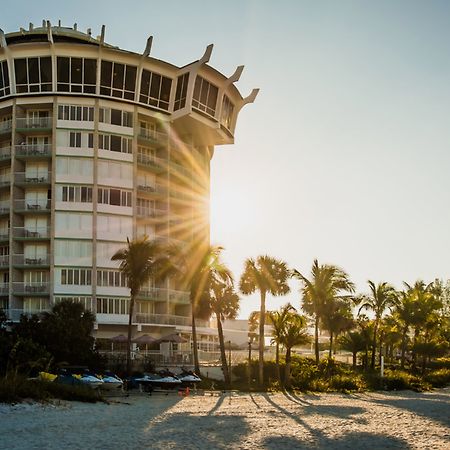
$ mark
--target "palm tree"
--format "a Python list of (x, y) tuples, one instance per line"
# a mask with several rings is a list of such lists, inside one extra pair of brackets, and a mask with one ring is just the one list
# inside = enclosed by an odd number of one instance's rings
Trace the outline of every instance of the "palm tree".
[(366, 348), (366, 340), (364, 334), (360, 331), (350, 331), (343, 335), (339, 339), (339, 344), (341, 348), (352, 353), (353, 363), (353, 369), (356, 369), (357, 361), (357, 354), (362, 351)]
[(367, 309), (372, 310), (375, 314), (372, 344), (371, 365), (371, 369), (375, 368), (376, 349), (378, 328), (383, 314), (386, 309), (394, 307), (398, 301), (397, 293), (391, 285), (385, 282), (382, 282), (377, 285), (370, 280), (368, 282), (371, 293), (370, 295), (363, 295), (359, 297), (359, 302), (363, 302), (360, 307), (358, 313), (360, 313), (362, 309)]
[(281, 384), (281, 377), (279, 361), (279, 347), (282, 340), (282, 336), (285, 330), (286, 324), (289, 317), (289, 313), (294, 312), (295, 308), (289, 303), (282, 307), (279, 311), (272, 311), (268, 312), (270, 324), (272, 325), (272, 331), (273, 341), (276, 345), (276, 362), (278, 379)]
[(126, 358), (127, 374), (130, 375), (131, 353), (131, 344), (132, 324), (135, 301), (139, 293), (141, 288), (148, 280), (153, 279), (156, 281), (160, 281), (176, 271), (172, 258), (171, 250), (160, 243), (156, 241), (150, 241), (146, 235), (145, 237), (130, 241), (127, 237), (127, 247), (118, 250), (111, 258), (114, 261), (120, 261), (119, 269), (126, 277), (127, 281), (127, 285), (130, 290), (129, 315)]
[(306, 344), (310, 342), (310, 338), (307, 332), (307, 322), (305, 317), (293, 312), (288, 312), (283, 331), (280, 336), (280, 344), (286, 348), (285, 365), (285, 386), (288, 390), (291, 386), (291, 351), (293, 347)]
[(354, 285), (350, 280), (348, 274), (338, 267), (334, 265), (319, 265), (317, 258), (313, 263), (310, 278), (308, 279), (298, 271), (294, 269), (293, 276), (299, 279), (303, 285), (302, 292), (303, 301), (302, 308), (308, 315), (313, 317), (315, 330), (315, 353), (316, 363), (319, 364), (319, 324), (325, 313), (328, 305), (334, 302), (336, 298), (348, 298), (348, 295), (344, 295), (345, 292), (350, 293), (354, 293)]
[(230, 271), (221, 260), (222, 246), (200, 246), (195, 249), (189, 249), (189, 253), (184, 259), (185, 272), (183, 275), (184, 281), (189, 287), (190, 292), (191, 310), (192, 322), (191, 320), (193, 345), (194, 367), (196, 372), (200, 374), (196, 328), (196, 319), (197, 315), (208, 316), (208, 305), (204, 301), (208, 296), (212, 279), (226, 283), (232, 281), (232, 276)]
[(290, 272), (285, 262), (266, 255), (264, 256), (259, 256), (255, 259), (246, 259), (244, 266), (244, 270), (240, 280), (240, 290), (245, 295), (250, 295), (256, 291), (260, 291), (259, 341), (259, 368), (258, 372), (260, 386), (264, 383), (263, 377), (264, 365), (264, 349), (265, 345), (264, 336), (264, 329), (266, 313), (265, 301), (267, 292), (275, 296), (287, 294), (290, 290), (289, 286), (287, 282), (290, 276)]
[(329, 341), (329, 358), (332, 358), (333, 346), (335, 336), (336, 338), (343, 332), (352, 329), (354, 326), (354, 320), (350, 306), (346, 300), (337, 298), (333, 301), (328, 303), (325, 308), (322, 320), (322, 323), (325, 329), (328, 330), (330, 336)]
[(214, 278), (211, 282), (209, 297), (209, 304), (216, 317), (218, 330), (221, 358), (222, 368), (224, 374), (225, 382), (230, 386), (231, 379), (226, 358), (225, 346), (222, 322), (225, 319), (235, 319), (239, 310), (239, 296), (234, 291), (232, 283), (223, 283)]

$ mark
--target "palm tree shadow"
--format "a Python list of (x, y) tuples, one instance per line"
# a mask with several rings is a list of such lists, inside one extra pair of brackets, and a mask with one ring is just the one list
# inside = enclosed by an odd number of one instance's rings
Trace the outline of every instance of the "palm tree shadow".
[(252, 393), (250, 393), (250, 398), (251, 400), (255, 405), (258, 409), (261, 409), (260, 405), (256, 402)]
[(213, 408), (209, 411), (208, 415), (213, 415), (220, 407), (224, 401), (225, 399), (225, 395), (220, 395), (220, 396), (217, 401)]
[(288, 391), (283, 390), (282, 392), (285, 397), (291, 401), (298, 404), (303, 406), (306, 405), (311, 405), (311, 403), (300, 397), (296, 394), (294, 392)]

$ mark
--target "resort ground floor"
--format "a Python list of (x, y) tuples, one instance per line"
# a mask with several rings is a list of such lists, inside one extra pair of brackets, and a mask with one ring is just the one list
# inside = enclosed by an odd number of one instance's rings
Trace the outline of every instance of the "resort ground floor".
[(183, 398), (176, 394), (147, 396), (139, 395), (117, 399), (109, 404), (64, 403), (57, 406), (29, 404), (12, 406), (0, 405), (0, 418), (2, 425), (0, 436), (0, 448), (17, 449), (39, 448), (54, 449), (105, 448), (112, 449), (277, 449), (344, 449), (355, 448), (386, 449), (395, 448), (446, 449), (450, 447), (450, 389), (426, 393), (402, 392), (391, 393), (293, 395), (280, 393), (228, 394), (213, 396), (191, 395)]

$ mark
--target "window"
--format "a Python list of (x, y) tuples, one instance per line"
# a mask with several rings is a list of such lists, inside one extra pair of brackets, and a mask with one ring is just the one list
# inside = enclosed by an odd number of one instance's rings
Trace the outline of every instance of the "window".
[(100, 94), (120, 98), (131, 100), (134, 100), (135, 93), (136, 75), (137, 70), (136, 66), (125, 65), (121, 63), (106, 61), (101, 61), (101, 68)]
[(99, 108), (99, 122), (104, 123), (121, 126), (128, 127), (133, 127), (133, 113), (116, 109), (104, 108)]
[(97, 308), (96, 312), (99, 314), (120, 314), (124, 315), (128, 314), (129, 308), (129, 300), (124, 298), (105, 298), (101, 297), (97, 299)]
[(69, 147), (80, 148), (81, 148), (81, 132), (70, 132), (69, 137)]
[(216, 107), (218, 92), (218, 88), (203, 78), (197, 75), (195, 83), (192, 104), (192, 106), (214, 117)]
[(92, 258), (92, 242), (89, 240), (67, 240), (55, 239), (55, 256), (58, 257), (86, 258)]
[(54, 301), (55, 303), (59, 303), (63, 301), (69, 301), (81, 303), (84, 306), (85, 310), (92, 311), (90, 312), (95, 312), (94, 303), (92, 297), (84, 296), (75, 296), (77, 297), (69, 296), (57, 296), (59, 297), (54, 297)]
[(189, 80), (189, 73), (185, 73), (185, 74), (178, 77), (177, 80), (176, 96), (175, 97), (174, 109), (175, 111), (181, 109), (185, 107), (187, 93), (187, 89)]
[(100, 132), (99, 137), (99, 149), (108, 150), (117, 152), (128, 153), (132, 153), (132, 140), (133, 139), (117, 135), (101, 134)]
[(170, 92), (172, 83), (171, 79), (144, 69), (142, 73), (141, 86), (139, 101), (146, 104), (166, 110), (169, 109)]
[(0, 64), (0, 97), (4, 97), (5, 96), (10, 95), (10, 86), (9, 79), (8, 66), (7, 61), (2, 61)]
[(16, 89), (17, 93), (38, 92), (46, 92), (52, 90), (52, 66), (50, 57), (36, 57), (30, 58), (15, 59), (14, 62), (16, 82)]
[(112, 287), (127, 287), (127, 281), (126, 277), (123, 273), (118, 270), (109, 270), (104, 269), (100, 270), (97, 270), (97, 286)]
[(61, 285), (92, 285), (92, 269), (61, 269)]
[(234, 109), (234, 106), (226, 95), (224, 95), (223, 98), (222, 107), (221, 118), (221, 122), (226, 128), (230, 130), (232, 122), (232, 118)]
[(58, 105), (58, 119), (61, 120), (81, 121), (85, 121), (93, 122), (94, 118), (94, 107), (83, 106), (75, 105)]
[(131, 191), (109, 188), (98, 188), (98, 204), (107, 204), (116, 206), (120, 206), (131, 207), (132, 205), (132, 196)]
[(79, 92), (95, 94), (96, 80), (96, 73), (97, 61), (94, 59), (70, 57), (57, 57), (57, 90), (64, 92)]
[(68, 186), (64, 185), (66, 186), (62, 186), (62, 202), (73, 202), (92, 203), (92, 187), (76, 185), (77, 186)]

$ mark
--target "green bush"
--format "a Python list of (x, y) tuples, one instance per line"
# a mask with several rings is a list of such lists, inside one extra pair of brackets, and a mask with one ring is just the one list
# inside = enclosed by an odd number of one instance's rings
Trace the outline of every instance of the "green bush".
[(0, 378), (0, 402), (9, 403), (19, 402), (24, 399), (30, 399), (43, 402), (53, 399), (58, 399), (74, 401), (91, 402), (96, 402), (102, 399), (96, 391), (86, 386), (74, 386), (64, 385), (53, 382), (48, 382), (37, 380), (31, 380), (19, 375), (11, 374), (3, 378)]
[(438, 388), (445, 387), (450, 384), (450, 369), (446, 368), (441, 368), (443, 369), (436, 370), (431, 372), (426, 375), (425, 380), (427, 382), (433, 386)]
[(383, 382), (385, 389), (390, 390), (412, 390), (420, 392), (429, 388), (426, 382), (425, 384), (422, 379), (409, 373), (402, 371), (396, 371), (386, 370)]
[(367, 389), (367, 385), (359, 374), (354, 373), (350, 374), (336, 375), (330, 378), (330, 388), (333, 390), (346, 392), (351, 391), (361, 391)]
[(437, 358), (429, 363), (429, 367), (433, 368), (434, 369), (450, 369), (450, 357), (440, 357), (442, 358)]

